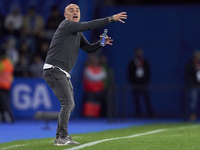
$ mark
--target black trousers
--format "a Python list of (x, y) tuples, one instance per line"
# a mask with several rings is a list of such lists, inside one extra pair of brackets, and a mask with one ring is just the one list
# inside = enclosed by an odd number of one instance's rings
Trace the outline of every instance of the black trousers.
[(133, 89), (133, 93), (135, 105), (136, 113), (136, 117), (141, 117), (142, 113), (141, 112), (140, 101), (140, 97), (142, 96), (144, 100), (147, 113), (148, 118), (149, 117), (152, 117), (153, 114), (150, 102), (149, 94), (148, 90), (146, 86), (141, 86), (143, 87), (136, 87)]
[(61, 109), (58, 118), (57, 129), (56, 138), (60, 137), (62, 138), (66, 138), (64, 137), (68, 136), (68, 123), (70, 116), (70, 115), (73, 110), (75, 106), (74, 101), (73, 88), (70, 79), (61, 71), (57, 68), (50, 68), (52, 69), (47, 69), (43, 71), (43, 75), (45, 80), (47, 83), (51, 88), (61, 104)]
[(4, 120), (6, 120), (4, 121), (11, 123), (9, 122), (14, 122), (14, 117), (12, 112), (11, 109), (9, 97), (9, 92), (8, 90), (0, 89), (0, 122)]

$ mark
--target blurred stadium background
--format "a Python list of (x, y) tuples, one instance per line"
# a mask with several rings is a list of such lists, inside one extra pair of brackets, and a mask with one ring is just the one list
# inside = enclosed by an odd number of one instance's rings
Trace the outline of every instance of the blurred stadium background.
[[(44, 25), (42, 30), (46, 33), (47, 19), (50, 14), (52, 6), (58, 5), (59, 11), (62, 15), (66, 6), (71, 3), (75, 3), (79, 5), (81, 10), (81, 21), (89, 21), (96, 18), (106, 17), (122, 11), (127, 11), (128, 17), (125, 24), (118, 23), (110, 24), (106, 27), (110, 36), (114, 39), (113, 46), (106, 46), (99, 51), (108, 57), (108, 64), (113, 68), (115, 77), (116, 87), (113, 95), (112, 108), (111, 114), (107, 114), (108, 119), (134, 119), (134, 107), (133, 98), (130, 85), (127, 78), (127, 68), (129, 60), (132, 59), (135, 47), (142, 47), (146, 58), (148, 59), (152, 73), (149, 88), (152, 107), (154, 114), (154, 119), (187, 119), (188, 105), (187, 91), (185, 85), (184, 72), (186, 64), (192, 56), (194, 51), (200, 48), (199, 36), (200, 34), (200, 2), (196, 0), (185, 1), (157, 0), (95, 0), (0, 0), (1, 30), (0, 44), (3, 45), (12, 34), (4, 34), (3, 23), (8, 13), (12, 10), (13, 6), (19, 6), (22, 15), (27, 14), (27, 11), (30, 6), (35, 6), (36, 12), (44, 18)], [(59, 111), (60, 107), (58, 102), (50, 89), (43, 79), (32, 75), (24, 77), (16, 74), (10, 93), (10, 102), (16, 122), (25, 119), (30, 120), (34, 119), (34, 115), (39, 111)], [(71, 73), (74, 90), (75, 100), (76, 106), (72, 114), (71, 119), (82, 119), (82, 100), (83, 94), (82, 73), (85, 61), (88, 54), (80, 50), (77, 62)], [(96, 30), (84, 32), (84, 34), (91, 43), (99, 39), (99, 35), (103, 33), (104, 28)], [(37, 49), (37, 42), (31, 49), (31, 61), (35, 57), (36, 53), (40, 55)], [(16, 43), (15, 49), (19, 52), (20, 38), (14, 36)], [(15, 72), (19, 71), (20, 67), (16, 67)], [(48, 43), (51, 40), (46, 35)], [(198, 109), (196, 114), (200, 114), (200, 109)], [(29, 71), (30, 65), (25, 68)]]

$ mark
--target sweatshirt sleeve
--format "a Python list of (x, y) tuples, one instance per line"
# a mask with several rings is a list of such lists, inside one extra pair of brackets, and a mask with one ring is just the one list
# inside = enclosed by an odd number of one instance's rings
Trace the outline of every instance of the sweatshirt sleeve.
[(97, 29), (104, 26), (108, 25), (110, 22), (108, 18), (109, 17), (105, 17), (107, 18), (97, 19), (87, 22), (75, 22), (66, 20), (65, 25), (65, 30), (70, 33), (73, 33), (85, 31)]
[(82, 32), (81, 35), (81, 41), (80, 48), (84, 50), (85, 52), (90, 53), (91, 53), (101, 48), (103, 47), (101, 46), (100, 45), (100, 40), (95, 43), (92, 43), (92, 44), (88, 42), (86, 38), (84, 36)]

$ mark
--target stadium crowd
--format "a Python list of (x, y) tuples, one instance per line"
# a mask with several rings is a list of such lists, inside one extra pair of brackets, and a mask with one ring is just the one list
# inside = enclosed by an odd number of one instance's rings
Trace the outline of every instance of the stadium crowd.
[(42, 73), (42, 69), (46, 56), (49, 46), (50, 41), (52, 36), (59, 24), (64, 18), (59, 11), (58, 6), (55, 5), (51, 7), (51, 12), (46, 21), (43, 16), (37, 13), (35, 6), (30, 6), (25, 14), (22, 14), (20, 10), (21, 9), (19, 5), (13, 5), (10, 10), (10, 11), (6, 16), (0, 15), (0, 21), (1, 33), (0, 31), (1, 39), (1, 49), (4, 49), (6, 51), (6, 55), (10, 58), (15, 67), (14, 76), (27, 77), (43, 77)]

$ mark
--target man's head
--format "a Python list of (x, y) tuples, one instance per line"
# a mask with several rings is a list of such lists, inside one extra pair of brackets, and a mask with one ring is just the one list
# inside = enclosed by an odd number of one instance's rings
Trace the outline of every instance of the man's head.
[(30, 6), (28, 10), (28, 14), (31, 16), (34, 16), (36, 13), (36, 7), (34, 6)]
[(6, 57), (6, 52), (4, 48), (0, 48), (0, 61)]
[(57, 5), (53, 5), (55, 6), (52, 6), (51, 11), (52, 15), (55, 16), (59, 16), (59, 9)]
[(72, 4), (68, 5), (65, 9), (64, 15), (66, 19), (70, 21), (79, 22), (80, 20), (80, 11), (79, 6), (78, 6), (75, 4)]
[(13, 5), (11, 8), (11, 12), (14, 16), (19, 14), (20, 12), (20, 7), (17, 5)]
[(99, 62), (99, 57), (94, 53), (88, 55), (87, 64), (90, 65), (95, 66), (99, 65), (100, 61)]
[(195, 50), (194, 53), (194, 59), (195, 63), (198, 62), (200, 62), (200, 51), (199, 50)]
[(135, 51), (135, 56), (139, 58), (143, 57), (143, 49), (141, 48), (136, 48)]

